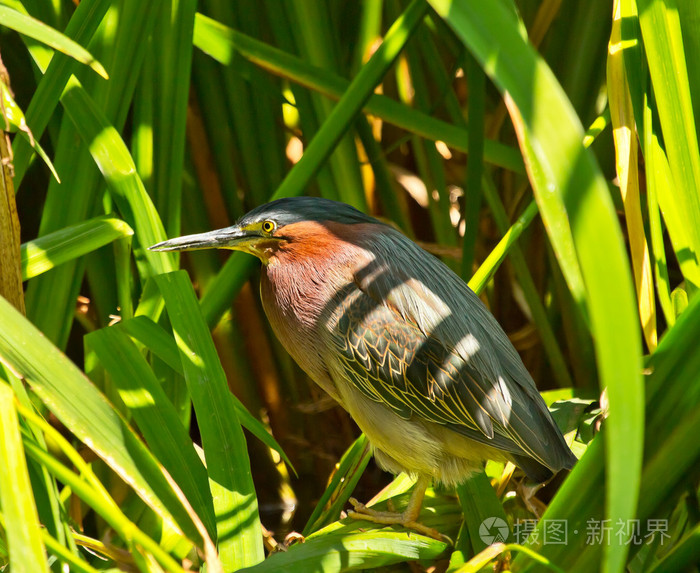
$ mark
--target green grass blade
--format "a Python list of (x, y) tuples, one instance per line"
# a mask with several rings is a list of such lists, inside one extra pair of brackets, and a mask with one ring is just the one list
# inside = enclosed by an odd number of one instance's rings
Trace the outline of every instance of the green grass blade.
[[(692, 246), (693, 238), (691, 225), (686, 224), (686, 209), (681, 198), (681, 193), (674, 192), (675, 188), (675, 180), (662, 144), (662, 136), (649, 127), (645, 132), (645, 157), (647, 164), (647, 171), (650, 175), (648, 179), (648, 185), (653, 188), (663, 215), (667, 230), (683, 276), (689, 289), (696, 290), (700, 282), (700, 264)], [(644, 111), (652, 122), (651, 109), (648, 105)]]
[[(520, 281), (525, 294), (532, 293), (527, 299), (540, 330), (543, 343), (550, 356), (553, 369), (558, 376), (561, 387), (567, 387), (571, 385), (571, 380), (563, 357), (553, 331), (549, 324), (543, 307), (539, 302), (533, 280), (529, 275), (523, 256), (516, 247), (514, 251), (514, 258), (513, 263), (520, 277)], [(522, 233), (530, 224), (539, 212), (537, 203), (533, 200), (513, 224), (507, 230), (500, 241), (492, 250), (468, 282), (469, 286), (478, 294), (484, 289), (516, 243)], [(604, 117), (600, 119), (584, 139), (584, 146), (588, 148), (605, 126)], [(506, 222), (504, 208), (496, 206), (491, 209), (498, 226), (504, 226)], [(490, 182), (486, 181), (484, 188), (492, 205), (497, 197)]]
[(150, 351), (172, 369), (180, 374), (184, 374), (178, 348), (176, 343), (172, 337), (166, 330), (150, 319), (144, 316), (138, 316), (131, 320), (123, 321), (118, 327), (124, 331)]
[(690, 570), (700, 561), (700, 525), (696, 525), (692, 530), (685, 535), (682, 539), (669, 553), (662, 557), (660, 561), (656, 563), (649, 569), (649, 573), (675, 573), (679, 571)]
[[(448, 191), (444, 163), (433, 141), (425, 141), (415, 136), (411, 138), (413, 151), (416, 161), (417, 173), (428, 189), (428, 210), (437, 242), (444, 245), (455, 246), (457, 237), (450, 218), (450, 200)], [(416, 41), (407, 46), (405, 55), (410, 75), (410, 95), (408, 82), (399, 82), (404, 88), (399, 90), (402, 99), (407, 106), (412, 102), (416, 108), (427, 114), (436, 104), (430, 100), (428, 86), (432, 82), (425, 73), (419, 57), (419, 48), (429, 44), (424, 27), (420, 27), (416, 33)], [(458, 270), (456, 262), (451, 260), (444, 261), (455, 270)], [(438, 62), (434, 61), (426, 67), (440, 69)]]
[(152, 192), (169, 236), (180, 235), (182, 171), (184, 161), (186, 118), (190, 84), (190, 72), (192, 61), (192, 38), (197, 1), (193, 0), (181, 0), (165, 3), (159, 17), (153, 40), (155, 74), (153, 78), (155, 95), (154, 110), (154, 183)]
[[(676, 0), (682, 31), (683, 43), (685, 52), (692, 55), (697, 54), (700, 50), (700, 15), (697, 9), (697, 3), (693, 0)], [(688, 75), (688, 85), (693, 101), (694, 118), (697, 127), (696, 131), (700, 131), (700, 63), (697, 58), (691, 56), (686, 59), (686, 63)]]
[(85, 48), (53, 28), (38, 20), (4, 5), (0, 4), (0, 24), (39, 41), (63, 53), (88, 66), (105, 79), (110, 78), (100, 62), (95, 59)]
[(190, 505), (202, 521), (211, 537), (215, 539), (216, 531), (212, 498), (207, 486), (207, 473), (193, 446), (186, 429), (181, 423), (178, 414), (146, 361), (132, 341), (118, 327), (108, 327), (89, 334), (85, 339), (86, 345), (94, 351), (115, 385), (124, 404), (128, 407), (152, 452), (168, 471), (185, 495)]
[[(57, 52), (51, 59), (41, 62), (40, 69), (45, 69), (44, 77), (40, 82), (27, 109), (27, 121), (37, 139), (41, 138), (58, 103), (64, 87), (73, 70), (80, 65), (74, 60)], [(110, 3), (110, 0), (87, 0), (80, 3), (65, 30), (65, 34), (81, 44), (88, 44), (98, 27)], [(25, 141), (16, 138), (13, 144), (13, 162), (15, 169), (15, 185), (19, 190), (33, 153), (31, 146)]]
[[(349, 81), (328, 71), (312, 66), (300, 59), (223, 25), (201, 14), (196, 14), (194, 39), (195, 45), (224, 65), (230, 65), (238, 52), (260, 67), (337, 100), (341, 99), (350, 85)], [(405, 106), (385, 96), (374, 94), (365, 104), (365, 111), (406, 130), (427, 139), (444, 141), (449, 147), (468, 153), (468, 132), (464, 129)], [(522, 159), (515, 149), (487, 138), (484, 142), (484, 160), (494, 165), (501, 166), (516, 172), (524, 172)]]
[(357, 132), (367, 157), (367, 163), (371, 166), (374, 176), (374, 182), (375, 192), (382, 207), (382, 212), (390, 219), (399, 226), (403, 232), (409, 236), (413, 236), (405, 197), (395, 192), (394, 186), (394, 178), (390, 173), (388, 161), (378, 141), (376, 141), (368, 118), (360, 116), (356, 122)]
[[(166, 569), (178, 572), (182, 570), (165, 549), (135, 525), (125, 514), (93, 470), (93, 464), (87, 462), (63, 434), (32, 410), (19, 405), (18, 411), (40, 433), (42, 440), (47, 439), (52, 445), (53, 452), (60, 452), (61, 460), (48, 453), (45, 448), (38, 446), (33, 436), (26, 431), (23, 432), (24, 445), (28, 455), (65, 485), (64, 494), (76, 495), (85, 502), (112, 527), (117, 534), (129, 544), (135, 543), (146, 549), (164, 565)], [(67, 532), (70, 545), (77, 554), (77, 548), (75, 542), (82, 536), (72, 529)], [(62, 463), (65, 459), (71, 462), (71, 470)], [(161, 533), (162, 522), (155, 533)]]
[[(560, 387), (570, 387), (572, 382), (559, 342), (549, 321), (545, 307), (541, 299), (524, 255), (518, 244), (514, 242), (509, 246), (511, 261), (524, 295), (532, 314), (532, 320), (540, 335), (544, 348), (548, 355), (553, 372)], [(484, 176), (482, 183), (483, 194), (500, 231), (507, 238), (510, 230), (508, 217), (504, 206), (499, 197), (493, 181), (490, 176)], [(518, 229), (517, 220), (512, 229)], [(521, 217), (526, 219), (527, 211)]]
[(482, 200), (481, 185), (484, 166), (484, 137), (486, 106), (486, 75), (473, 57), (468, 54), (465, 64), (470, 93), (469, 102), (469, 130), (468, 145), (469, 149), (465, 187), (465, 200), (464, 213), (465, 227), (462, 245), (461, 277), (466, 281), (472, 274), (478, 230), (479, 213)]
[(482, 524), (489, 518), (498, 518), (507, 523), (507, 518), (504, 510), (488, 477), (485, 472), (480, 471), (458, 487), (457, 491), (465, 520), (465, 526), (468, 531), (473, 554), (477, 554), (488, 546), (482, 538)]
[[(294, 2), (287, 3), (290, 20), (297, 51), (305, 61), (326, 70), (334, 70), (339, 68), (340, 64), (337, 60), (335, 40), (330, 24), (331, 20), (327, 3), (313, 0), (300, 3)], [(329, 156), (327, 164), (333, 177), (334, 184), (339, 199), (363, 211), (367, 210), (359, 164), (352, 130), (339, 140), (333, 153)], [(311, 99), (316, 116), (320, 124), (327, 118), (333, 108), (333, 103), (315, 93), (311, 93)], [(322, 188), (322, 194), (327, 191)], [(305, 134), (310, 138), (311, 134)]]
[(53, 554), (62, 561), (67, 563), (71, 570), (81, 573), (99, 573), (98, 570), (90, 566), (87, 562), (82, 560), (75, 554), (71, 552), (62, 545), (46, 531), (42, 529), (42, 539), (48, 551)]
[[(697, 373), (700, 368), (700, 356), (693, 351), (700, 332), (700, 300), (696, 297), (676, 323), (661, 341), (657, 350), (650, 358), (646, 400), (648, 433), (645, 448), (645, 461), (638, 515), (641, 524), (646, 524), (648, 519), (668, 519), (679, 498), (687, 492), (687, 478), (700, 461), (700, 445), (697, 439), (700, 422), (700, 388), (697, 384)], [(538, 527), (540, 536), (546, 520), (567, 519), (569, 531), (568, 545), (560, 546), (534, 541), (532, 547), (569, 571), (588, 571), (597, 566), (603, 553), (605, 544), (587, 544), (587, 520), (600, 521), (604, 518), (602, 479), (604, 474), (604, 440), (596, 438), (553, 500)], [(513, 564), (513, 570), (522, 571), (527, 560), (518, 556)]]
[(5, 383), (0, 381), (0, 468), (0, 500), (7, 527), (5, 531), (9, 552), (9, 565), (13, 572), (33, 573), (48, 570), (43, 544), (40, 533), (40, 526), (37, 511), (29, 477), (19, 426), (13, 390)]
[(255, 490), (253, 485), (245, 439), (236, 412), (228, 385), (209, 331), (203, 319), (188, 274), (182, 271), (155, 277), (163, 296), (178, 346), (185, 375), (199, 424), (216, 514), (218, 546), (222, 562), (228, 571), (255, 564), (263, 559), (262, 537)]
[(67, 112), (84, 141), (88, 144), (91, 154), (102, 173), (116, 203), (124, 219), (133, 228), (140, 247), (139, 252), (146, 258), (154, 273), (164, 273), (174, 269), (174, 256), (163, 257), (144, 248), (165, 239), (166, 235), (161, 220), (137, 172), (132, 158), (120, 135), (78, 82), (73, 77), (62, 98)]
[[(37, 139), (41, 137), (59, 101), (64, 88), (71, 74), (78, 65), (75, 61), (61, 54), (55, 54), (51, 59), (27, 109), (27, 121)], [(79, 43), (87, 45), (95, 33), (110, 4), (110, 0), (86, 0), (80, 2), (65, 30), (66, 35), (74, 39)], [(15, 174), (15, 185), (19, 190), (22, 181), (30, 162), (32, 150), (26, 143), (20, 140), (14, 140), (13, 147)]]
[(478, 294), (482, 291), (498, 269), (508, 253), (510, 249), (517, 241), (522, 233), (529, 225), (538, 213), (538, 208), (536, 202), (532, 201), (525, 210), (511, 226), (470, 279), (468, 283), (471, 289)]
[(77, 495), (95, 509), (115, 530), (127, 543), (127, 547), (132, 550), (137, 547), (150, 553), (168, 570), (174, 573), (185, 572), (170, 555), (152, 539), (136, 527), (119, 509), (116, 503), (102, 491), (95, 488), (82, 477), (76, 474), (55, 458), (28, 440), (25, 445), (28, 454), (68, 487)]
[(28, 280), (63, 263), (82, 256), (118, 239), (133, 236), (133, 230), (122, 220), (104, 216), (90, 219), (25, 243), (21, 245), (22, 273), (23, 280)]
[(302, 534), (307, 536), (333, 521), (337, 520), (343, 507), (349, 498), (362, 475), (371, 457), (368, 440), (365, 435), (361, 434), (344, 454), (341, 459), (326, 490), (316, 505), (314, 511), (304, 527)]
[[(667, 196), (667, 208), (672, 205), (664, 214), (672, 241), (677, 248), (677, 253), (689, 248), (683, 226), (680, 220), (674, 220), (676, 202), (670, 197), (674, 194), (662, 189), (671, 187), (666, 179), (668, 175), (668, 166), (666, 158), (652, 129), (652, 120), (653, 110), (645, 96), (643, 146), (647, 170), (650, 175), (647, 181), (647, 201), (650, 239), (652, 248), (656, 286), (656, 291), (665, 319), (670, 327), (675, 323), (675, 314), (671, 297), (671, 291), (664, 243), (659, 200), (661, 195)], [(692, 280), (693, 275), (697, 270), (697, 265), (692, 261), (679, 257), (681, 271)], [(678, 234), (683, 237), (679, 245)]]
[(26, 141), (36, 152), (41, 158), (50, 170), (55, 179), (60, 183), (60, 178), (52, 162), (37, 140), (34, 137), (28, 126), (24, 113), (12, 96), (10, 89), (4, 82), (0, 80), (0, 101), (2, 101), (2, 120), (4, 120), (4, 131), (12, 133), (15, 132), (19, 133), (20, 139)]
[[(177, 373), (184, 375), (183, 367), (176, 342), (167, 334), (165, 330), (151, 320), (145, 317), (137, 317), (133, 320), (123, 322), (118, 326), (142, 344)], [(253, 416), (236, 396), (232, 395), (235, 408), (240, 424), (270, 448), (278, 452), (284, 461), (295, 471), (291, 462), (282, 448), (261, 422)]]
[(114, 258), (116, 290), (119, 314), (122, 320), (127, 320), (133, 317), (134, 313), (131, 286), (133, 282), (131, 258), (132, 251), (131, 246), (131, 237), (117, 239), (114, 244)]
[[(132, 113), (132, 126), (133, 132), (130, 143), (131, 152), (138, 173), (150, 195), (153, 197), (154, 175), (155, 169), (154, 165), (155, 147), (154, 137), (155, 122), (154, 118), (156, 101), (154, 93), (156, 89), (155, 66), (153, 48), (144, 57), (142, 76), (143, 80), (138, 82), (134, 94)], [(149, 41), (152, 45), (153, 39), (149, 37)]]
[(352, 73), (356, 73), (369, 56), (372, 44), (381, 34), (381, 30), (383, 6), (383, 0), (369, 0), (362, 3), (360, 20), (357, 37), (357, 41), (353, 51), (351, 70)]
[[(426, 560), (433, 560), (445, 550), (446, 543), (412, 533), (373, 530), (366, 532), (360, 531), (358, 526), (350, 525), (336, 531), (327, 532), (324, 530), (316, 537), (290, 547), (287, 552), (273, 554), (260, 565), (242, 570), (248, 573), (263, 573), (285, 571), (346, 571), (371, 569), (405, 561)], [(329, 528), (336, 528), (335, 524)]]
[[(219, 67), (215, 61), (200, 52), (195, 51), (192, 70), (193, 87), (196, 91), (198, 98), (199, 108), (208, 112), (202, 114), (202, 120), (206, 133), (220, 188), (226, 204), (226, 213), (232, 220), (240, 217), (244, 211), (242, 200), (238, 193), (239, 181), (234, 163), (231, 158), (235, 156), (235, 143), (233, 134), (228, 121), (222, 119), (228, 117), (225, 94), (218, 90), (210, 90), (210, 84), (220, 78)], [(195, 23), (199, 20), (200, 14), (198, 14)]]
[(99, 456), (151, 507), (176, 530), (180, 528), (192, 539), (197, 540), (200, 536), (167, 481), (154, 458), (109, 402), (72, 362), (43, 336), (29, 321), (22, 316), (4, 299), (0, 298), (0, 323), (4, 325), (0, 332), (0, 358), (27, 382), (35, 393), (76, 437), (88, 445)]
[[(35, 499), (41, 499), (37, 503), (37, 508), (39, 512), (39, 518), (47, 533), (56, 537), (61, 541), (65, 543), (67, 539), (65, 525), (62, 520), (60, 503), (55, 496), (57, 485), (48, 473), (38, 468), (33, 468), (29, 465), (30, 473), (34, 469), (38, 470), (38, 475), (31, 476)], [(6, 368), (2, 367), (0, 377), (6, 379), (12, 387), (18, 407), (20, 417), (24, 418), (21, 408), (32, 408), (31, 399), (26, 385)], [(29, 423), (27, 426), (40, 446), (46, 448), (46, 442), (40, 429)]]
[[(118, 130), (123, 125), (132, 99), (134, 85), (147, 44), (139, 40), (151, 33), (154, 17), (154, 8), (161, 0), (145, 3), (134, 0), (125, 0), (118, 6), (113, 5), (108, 18), (104, 18), (91, 45), (104, 47), (98, 53), (110, 73), (110, 82), (105, 82), (92, 73), (83, 78), (83, 84), (100, 111)], [(50, 182), (41, 216), (39, 235), (55, 231), (100, 213), (96, 209), (100, 195), (102, 179), (86, 146), (75, 143), (80, 137), (71, 120), (63, 114), (57, 138), (55, 164), (62, 177), (62, 185)], [(54, 270), (29, 281), (26, 289), (27, 315), (45, 334), (61, 348), (66, 346), (74, 318), (74, 305), (83, 279), (84, 263), (80, 260), (69, 262)], [(47, 55), (31, 46), (29, 51), (40, 69), (48, 67)], [(71, 189), (70, 201), (66, 201), (66, 189)], [(94, 125), (87, 124), (86, 129), (96, 129)], [(76, 109), (75, 114), (81, 114), (85, 110)]]
[(657, 105), (659, 118), (663, 132), (663, 141), (667, 152), (675, 189), (673, 196), (679, 204), (679, 211), (683, 213), (683, 217), (693, 255), (697, 261), (700, 256), (700, 197), (697, 192), (700, 187), (700, 155), (688, 77), (680, 19), (676, 1), (638, 0), (639, 18), (646, 55)]
[(321, 128), (306, 149), (300, 161), (296, 163), (275, 193), (272, 199), (290, 196), (300, 195), (313, 176), (327, 159), (343, 135), (352, 125), (353, 119), (359, 114), (375, 88), (399, 54), (424, 16), (427, 6), (420, 0), (414, 0), (407, 9), (394, 23), (386, 35), (382, 44), (357, 75), (344, 95), (328, 116)]
[[(225, 67), (213, 76), (214, 81), (220, 81), (223, 85), (222, 94), (226, 100), (228, 121), (238, 127), (230, 132), (235, 145), (236, 170), (245, 189), (249, 204), (256, 205), (265, 202), (282, 179), (286, 170), (282, 153), (284, 137), (280, 129), (282, 124), (279, 86), (274, 84), (269, 78), (253, 69), (245, 61), (240, 61), (240, 65)], [(209, 0), (203, 5), (216, 19), (231, 26), (246, 29), (252, 35), (263, 34), (263, 9), (252, 0), (243, 0), (235, 4), (222, 0)], [(285, 5), (279, 2), (274, 20), (284, 19)]]

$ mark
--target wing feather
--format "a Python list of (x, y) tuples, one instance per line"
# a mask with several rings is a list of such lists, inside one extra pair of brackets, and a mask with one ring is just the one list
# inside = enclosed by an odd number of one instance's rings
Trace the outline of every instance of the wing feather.
[(525, 367), (500, 327), (475, 294), (455, 275), (447, 275), (438, 262), (422, 276), (408, 276), (396, 259), (393, 264), (375, 264), (373, 268), (355, 275), (355, 283), (338, 295), (336, 310), (329, 333), (337, 353), (334, 357), (358, 389), (374, 401), (383, 403), (404, 419), (414, 416), (442, 425), (470, 438), (522, 457), (527, 457), (555, 471), (572, 465), (575, 459), (563, 440)]

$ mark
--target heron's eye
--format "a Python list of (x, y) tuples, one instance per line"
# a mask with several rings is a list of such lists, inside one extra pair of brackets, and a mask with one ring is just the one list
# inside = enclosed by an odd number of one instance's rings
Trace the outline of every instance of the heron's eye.
[(275, 230), (276, 226), (275, 222), (270, 220), (267, 220), (262, 223), (262, 228), (263, 232), (267, 233), (271, 233)]

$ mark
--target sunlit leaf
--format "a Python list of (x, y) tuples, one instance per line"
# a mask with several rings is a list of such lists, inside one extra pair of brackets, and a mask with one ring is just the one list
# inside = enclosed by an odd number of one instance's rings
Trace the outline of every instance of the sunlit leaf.
[(20, 33), (40, 41), (91, 67), (96, 72), (107, 80), (109, 77), (103, 66), (84, 48), (69, 38), (38, 20), (0, 3), (0, 24), (15, 30)]

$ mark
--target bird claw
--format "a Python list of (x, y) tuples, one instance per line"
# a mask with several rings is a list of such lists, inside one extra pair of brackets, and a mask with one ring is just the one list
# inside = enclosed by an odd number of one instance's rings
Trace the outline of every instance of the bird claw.
[(265, 540), (268, 544), (267, 547), (271, 553), (286, 552), (292, 545), (305, 542), (305, 537), (297, 532), (293, 531), (287, 534), (282, 542), (276, 542), (269, 531), (265, 536)]
[(284, 543), (285, 548), (289, 548), (292, 545), (299, 543), (305, 543), (305, 537), (301, 534), (297, 532), (293, 531), (286, 535), (283, 543)]
[(384, 511), (380, 511), (369, 508), (354, 498), (350, 498), (349, 501), (354, 509), (347, 512), (348, 517), (358, 520), (368, 521), (382, 525), (401, 525), (401, 526), (440, 541), (446, 542), (453, 545), (452, 540), (434, 529), (420, 523), (410, 516), (403, 513)]

